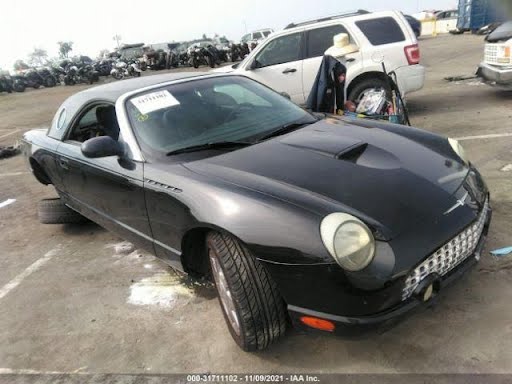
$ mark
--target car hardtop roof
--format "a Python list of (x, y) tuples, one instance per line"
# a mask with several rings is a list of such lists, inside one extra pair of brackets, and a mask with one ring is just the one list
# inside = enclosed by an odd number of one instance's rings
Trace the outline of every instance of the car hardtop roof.
[(106, 100), (115, 103), (119, 97), (126, 93), (151, 86), (183, 79), (201, 77), (209, 74), (205, 72), (181, 72), (177, 73), (153, 75), (113, 82), (107, 84), (101, 85), (87, 89), (76, 94), (72, 97), (77, 99), (77, 104), (85, 102), (89, 100), (98, 99)]

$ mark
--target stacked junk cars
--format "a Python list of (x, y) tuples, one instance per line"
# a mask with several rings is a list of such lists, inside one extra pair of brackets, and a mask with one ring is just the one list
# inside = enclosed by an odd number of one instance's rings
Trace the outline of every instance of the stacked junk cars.
[(61, 84), (70, 85), (78, 84), (82, 83), (91, 84), (99, 80), (100, 72), (97, 70), (96, 63), (86, 56), (79, 56), (72, 60), (66, 59), (46, 66), (30, 67), (22, 61), (15, 62), (15, 71), (13, 75), (6, 71), (2, 71), (0, 75), (0, 91), (13, 92), (23, 92), (28, 88), (38, 89), (42, 87), (50, 88)]
[(38, 89), (42, 87), (50, 88), (59, 85), (92, 84), (98, 81), (101, 76), (109, 76), (116, 80), (140, 76), (145, 70), (164, 70), (181, 67), (192, 67), (196, 68), (203, 66), (213, 68), (227, 62), (234, 62), (244, 59), (257, 44), (256, 40), (238, 44), (231, 42), (224, 38), (214, 40), (206, 39), (189, 42), (168, 43), (151, 45), (137, 44), (125, 44), (118, 49), (97, 60), (93, 60), (87, 56), (79, 56), (50, 63), (44, 66), (32, 67), (20, 60), (14, 64), (15, 72), (0, 71), (0, 92), (24, 92), (26, 88)]

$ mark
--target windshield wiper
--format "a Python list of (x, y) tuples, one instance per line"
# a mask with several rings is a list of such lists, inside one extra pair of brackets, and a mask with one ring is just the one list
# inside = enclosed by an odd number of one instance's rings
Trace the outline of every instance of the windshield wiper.
[(249, 146), (254, 144), (253, 142), (233, 141), (221, 141), (219, 142), (215, 142), (200, 144), (182, 148), (168, 152), (166, 156), (176, 155), (177, 154), (193, 152), (211, 149), (218, 149), (236, 147), (242, 147)]
[(314, 123), (318, 120), (314, 120), (312, 121), (288, 123), (274, 130), (258, 139), (258, 143), (259, 142), (290, 132), (296, 129), (301, 128), (307, 125), (313, 124)]

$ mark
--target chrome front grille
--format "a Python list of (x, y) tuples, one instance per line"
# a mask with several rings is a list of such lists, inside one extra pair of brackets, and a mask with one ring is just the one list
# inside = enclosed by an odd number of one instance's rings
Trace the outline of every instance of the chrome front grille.
[(496, 44), (486, 44), (485, 47), (485, 55), (484, 59), (487, 64), (496, 64), (498, 63), (497, 59), (498, 47)]
[(472, 224), (440, 248), (410, 272), (406, 279), (402, 294), (402, 300), (408, 299), (413, 293), (423, 279), (430, 274), (435, 273), (441, 276), (445, 275), (463, 261), (469, 256), (474, 253), (483, 231), (487, 219), (489, 203), (487, 198), (477, 220)]
[(509, 67), (512, 63), (510, 53), (511, 47), (507, 44), (497, 43), (499, 44), (486, 44), (484, 54), (484, 62), (491, 65), (500, 66), (504, 66)]

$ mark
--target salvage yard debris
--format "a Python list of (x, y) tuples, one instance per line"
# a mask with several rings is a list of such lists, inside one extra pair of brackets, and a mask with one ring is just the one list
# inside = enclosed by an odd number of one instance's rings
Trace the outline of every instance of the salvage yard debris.
[(14, 144), (16, 145), (6, 147), (2, 146), (0, 146), (0, 159), (2, 159), (14, 156), (20, 153), (19, 144)]
[(176, 306), (184, 299), (183, 304), (193, 297), (193, 291), (182, 284), (179, 276), (173, 273), (165, 272), (161, 272), (149, 277), (145, 278), (131, 285), (130, 290), (130, 295), (127, 301), (131, 305), (153, 306), (170, 309)]
[(509, 255), (511, 252), (512, 254), (512, 246), (508, 247), (507, 247), (491, 251), (490, 253), (495, 256), (501, 257)]
[(474, 79), (478, 78), (477, 77), (476, 75), (461, 75), (457, 76), (453, 76), (445, 77), (444, 80), (451, 82), (467, 80)]

